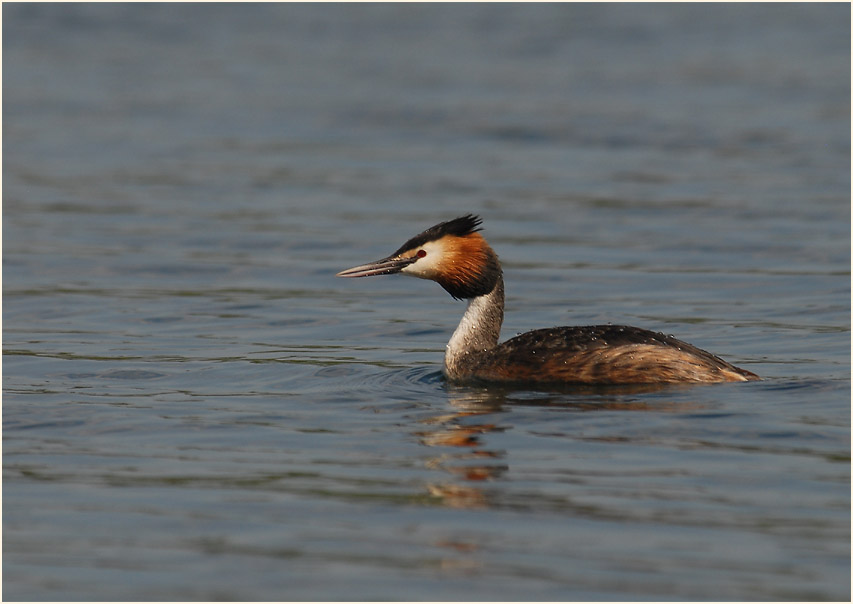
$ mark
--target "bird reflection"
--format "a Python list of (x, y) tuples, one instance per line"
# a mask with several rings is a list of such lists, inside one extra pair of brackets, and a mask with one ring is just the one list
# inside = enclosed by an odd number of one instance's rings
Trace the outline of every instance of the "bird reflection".
[(559, 407), (576, 412), (591, 412), (604, 410), (674, 412), (694, 411), (701, 406), (697, 402), (639, 398), (633, 395), (646, 394), (668, 388), (664, 386), (644, 385), (612, 387), (585, 387), (567, 392), (520, 392), (499, 388), (472, 388), (448, 384), (448, 390), (451, 412), (419, 420), (423, 428), (414, 432), (424, 446), (445, 448), (440, 454), (427, 458), (426, 467), (445, 473), (450, 479), (427, 484), (428, 493), (448, 507), (472, 509), (490, 507), (497, 491), (491, 496), (486, 484), (501, 478), (509, 469), (506, 450), (488, 447), (488, 435), (512, 429), (510, 425), (502, 425), (497, 420), (510, 404), (514, 407), (523, 406)]
[(426, 485), (430, 493), (445, 505), (456, 508), (482, 508), (488, 505), (486, 493), (476, 484), (496, 479), (508, 470), (508, 466), (500, 461), (505, 458), (505, 451), (486, 449), (483, 440), (485, 435), (507, 429), (491, 421), (478, 422), (475, 418), (492, 415), (502, 410), (502, 397), (498, 397), (486, 390), (450, 389), (450, 402), (454, 412), (420, 420), (427, 428), (416, 432), (422, 444), (431, 447), (451, 447), (460, 450), (444, 452), (427, 460), (426, 467), (445, 472), (463, 483), (448, 481)]

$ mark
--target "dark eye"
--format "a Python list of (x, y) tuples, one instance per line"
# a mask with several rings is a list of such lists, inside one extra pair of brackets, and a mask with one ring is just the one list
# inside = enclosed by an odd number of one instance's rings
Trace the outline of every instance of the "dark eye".
[(421, 249), (416, 254), (418, 258), (422, 258), (426, 256), (427, 254), (427, 252), (425, 250)]

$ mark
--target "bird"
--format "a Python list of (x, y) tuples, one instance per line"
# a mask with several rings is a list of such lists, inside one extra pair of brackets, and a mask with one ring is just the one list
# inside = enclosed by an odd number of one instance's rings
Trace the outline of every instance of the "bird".
[(444, 377), (452, 383), (542, 383), (592, 385), (736, 382), (760, 380), (756, 374), (737, 367), (710, 353), (669, 335), (626, 325), (565, 326), (533, 330), (499, 343), (504, 314), (504, 284), (501, 264), (497, 255), (482, 235), (482, 219), (473, 213), (434, 225), (408, 240), (390, 256), (336, 273), (338, 277), (352, 278), (399, 274), (435, 281), (455, 299), (467, 300), (466, 310), (446, 347), (443, 368)]

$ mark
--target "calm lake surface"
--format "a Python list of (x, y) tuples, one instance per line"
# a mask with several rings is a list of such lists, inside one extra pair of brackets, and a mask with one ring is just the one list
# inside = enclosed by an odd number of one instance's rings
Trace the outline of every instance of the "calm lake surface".
[[(850, 600), (850, 6), (844, 3), (768, 5), (298, 5), (4, 4), (3, 13), (3, 594), (5, 600)], [(503, 336), (551, 325), (626, 323), (674, 334), (765, 377), (761, 382), (688, 387), (546, 391), (451, 386), (440, 375), (444, 346), (465, 307), (433, 283), (402, 278), (336, 280), (336, 271), (385, 256), (426, 226), (469, 212), (481, 214), (488, 239), (504, 261), (508, 307)]]

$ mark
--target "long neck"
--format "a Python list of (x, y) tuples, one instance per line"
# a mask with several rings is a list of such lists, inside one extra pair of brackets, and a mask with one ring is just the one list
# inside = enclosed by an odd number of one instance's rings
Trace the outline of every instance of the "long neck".
[(466, 311), (446, 347), (444, 370), (445, 375), (451, 379), (464, 376), (466, 372), (466, 358), (473, 353), (477, 353), (489, 350), (495, 347), (498, 342), (503, 319), (504, 303), (504, 287), (503, 280), (500, 275), (494, 288), (489, 293), (470, 299)]

